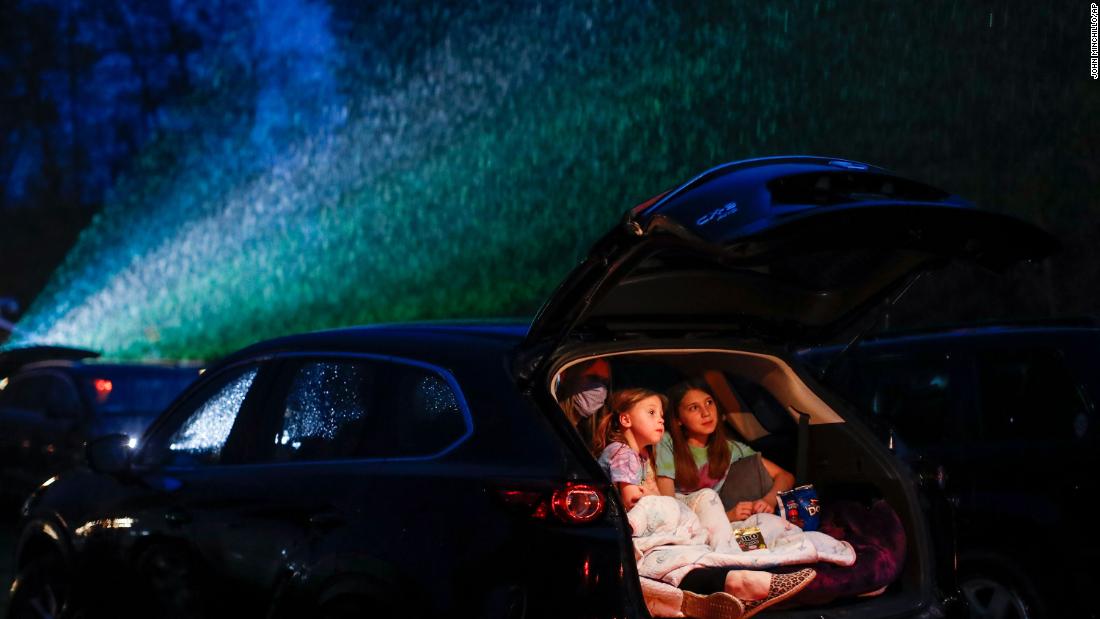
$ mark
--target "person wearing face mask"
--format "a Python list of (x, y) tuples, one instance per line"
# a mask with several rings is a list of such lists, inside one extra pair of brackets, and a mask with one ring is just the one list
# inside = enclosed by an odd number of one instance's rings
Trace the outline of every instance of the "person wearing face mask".
[(577, 429), (587, 445), (592, 445), (596, 425), (607, 402), (610, 382), (610, 366), (605, 359), (595, 359), (570, 367), (562, 373), (557, 394), (559, 404), (568, 419)]

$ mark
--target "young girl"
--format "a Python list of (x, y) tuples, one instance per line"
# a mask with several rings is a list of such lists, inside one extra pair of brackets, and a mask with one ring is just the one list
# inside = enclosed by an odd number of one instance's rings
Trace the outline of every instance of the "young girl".
[[(654, 457), (653, 446), (661, 441), (664, 434), (665, 423), (664, 418), (669, 402), (662, 394), (643, 388), (633, 388), (617, 391), (611, 395), (608, 414), (602, 419), (597, 431), (595, 450), (599, 455), (599, 461), (619, 491), (626, 509), (630, 511), (643, 496), (662, 496), (657, 475), (653, 467)], [(712, 490), (705, 489), (687, 496), (676, 497), (694, 512), (703, 528), (708, 532), (709, 543), (720, 548), (729, 542), (732, 533), (718, 495)]]
[[(677, 551), (667, 545), (685, 544), (684, 550), (695, 558), (712, 550), (705, 542), (714, 535), (684, 503), (660, 495), (652, 466), (654, 445), (663, 439), (665, 426), (664, 414), (669, 402), (663, 395), (644, 388), (633, 388), (613, 392), (608, 413), (598, 426), (595, 445), (601, 464), (620, 493), (625, 507), (629, 512), (643, 497), (647, 501), (670, 501), (681, 509), (674, 509), (682, 523), (677, 529), (682, 535), (664, 535), (646, 540), (645, 535), (649, 527), (634, 523), (636, 512), (630, 515), (637, 559), (644, 551)], [(792, 574), (773, 574), (768, 572), (724, 567), (708, 567), (704, 569), (682, 566), (681, 571), (669, 584), (678, 585), (681, 577), (685, 583), (681, 590), (681, 612), (688, 617), (720, 617), (732, 619), (747, 618), (793, 595), (810, 583), (817, 573), (811, 569), (804, 569)], [(701, 502), (719, 502), (712, 490), (700, 494)], [(729, 537), (729, 525), (722, 517), (719, 503), (718, 514), (725, 537)]]
[(646, 494), (659, 495), (652, 466), (653, 446), (664, 436), (664, 411), (668, 403), (663, 395), (644, 388), (633, 388), (617, 391), (611, 395), (609, 413), (602, 419), (596, 432), (595, 446), (599, 454), (599, 462), (607, 472), (621, 495), (625, 507), (628, 511)]
[[(669, 431), (656, 448), (657, 484), (662, 494), (689, 493), (705, 488), (719, 488), (724, 483), (731, 464), (739, 459), (749, 457), (757, 453), (749, 445), (725, 437), (723, 416), (718, 409), (714, 397), (705, 381), (697, 378), (680, 383), (669, 391), (668, 423)], [(730, 521), (741, 521), (756, 513), (776, 511), (777, 493), (793, 487), (794, 476), (769, 460), (760, 456), (761, 463), (772, 480), (771, 487), (760, 497), (727, 506), (727, 516)]]

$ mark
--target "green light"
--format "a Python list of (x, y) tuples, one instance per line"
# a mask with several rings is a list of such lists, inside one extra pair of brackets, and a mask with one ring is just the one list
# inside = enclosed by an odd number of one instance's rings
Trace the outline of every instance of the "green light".
[[(948, 3), (914, 6), (813, 1), (762, 8), (741, 3), (547, 3), (504, 11), (485, 2), (460, 7), (392, 2), (377, 11), (410, 26), (376, 33), (366, 18), (333, 48), (340, 99), (285, 136), (260, 144), (232, 91), (195, 103), (190, 115), (207, 123), (159, 139), (130, 171), (19, 325), (24, 334), (15, 340), (86, 346), (117, 357), (214, 357), (270, 336), (343, 325), (422, 319), (531, 315), (594, 241), (629, 207), (713, 165), (742, 158), (785, 153), (827, 154), (884, 164), (952, 160), (948, 135), (970, 135), (974, 110), (994, 109), (1012, 81), (1036, 78), (1025, 66), (1012, 76), (970, 70), (988, 61), (987, 46), (973, 37), (987, 30), (981, 10)], [(951, 75), (973, 75), (989, 88), (925, 100), (913, 94), (952, 90)], [(316, 100), (313, 92), (284, 92), (289, 105)], [(941, 40), (928, 42), (930, 28)]]

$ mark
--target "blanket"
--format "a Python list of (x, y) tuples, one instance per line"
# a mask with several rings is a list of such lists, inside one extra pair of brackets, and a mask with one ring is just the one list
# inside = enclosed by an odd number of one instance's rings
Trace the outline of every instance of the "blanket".
[[(897, 514), (885, 501), (879, 500), (868, 506), (849, 501), (837, 501), (829, 504), (822, 522), (822, 531), (853, 544), (859, 562), (851, 569), (842, 569), (830, 564), (819, 564), (812, 566), (819, 572), (813, 582), (790, 600), (790, 605), (809, 606), (826, 604), (838, 598), (862, 595), (881, 590), (900, 577), (906, 554), (906, 539), (903, 526)], [(793, 571), (780, 567), (776, 572)]]
[[(852, 545), (820, 532), (805, 532), (774, 514), (756, 514), (741, 522), (725, 524), (713, 535), (686, 502), (671, 497), (643, 496), (627, 515), (632, 528), (635, 554), (640, 576), (661, 581), (675, 586), (692, 570), (701, 567), (730, 566), (751, 569), (766, 569), (778, 566), (822, 562), (846, 566), (855, 563), (856, 555)], [(766, 548), (744, 552), (729, 533), (732, 529), (757, 526), (763, 535)], [(721, 511), (721, 503), (711, 490), (710, 495), (695, 506), (704, 510), (713, 509), (711, 502), (717, 503), (717, 510)]]

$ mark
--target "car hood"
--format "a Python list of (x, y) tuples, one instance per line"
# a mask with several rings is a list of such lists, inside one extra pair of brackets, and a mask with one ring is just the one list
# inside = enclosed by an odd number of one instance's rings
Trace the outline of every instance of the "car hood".
[(571, 272), (535, 317), (525, 343), (527, 350), (559, 345), (569, 334), (588, 334), (586, 339), (659, 330), (679, 331), (742, 332), (762, 339), (807, 345), (827, 340), (920, 272), (954, 259), (970, 260), (997, 271), (1022, 260), (1043, 258), (1059, 247), (1054, 238), (1037, 227), (1012, 217), (978, 210), (970, 202), (942, 190), (894, 175), (884, 169), (854, 161), (815, 157), (776, 157), (730, 163), (713, 169), (628, 211), (620, 224), (597, 241), (584, 261)]

